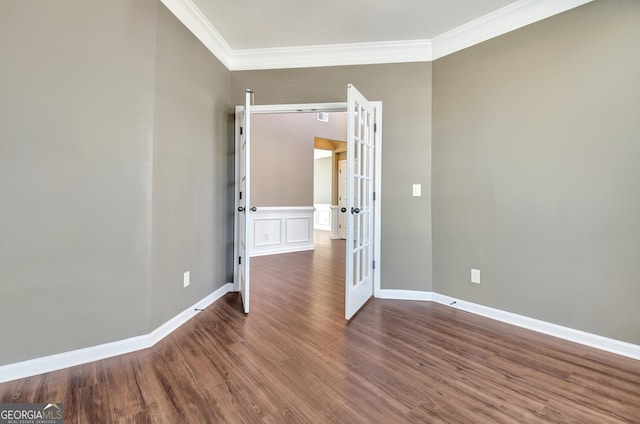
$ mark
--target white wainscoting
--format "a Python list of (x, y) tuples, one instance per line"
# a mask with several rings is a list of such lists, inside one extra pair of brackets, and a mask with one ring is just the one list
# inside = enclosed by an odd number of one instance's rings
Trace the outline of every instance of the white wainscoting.
[(314, 206), (306, 207), (258, 207), (255, 212), (250, 212), (251, 227), (253, 230), (249, 235), (250, 256), (259, 256), (300, 251), (313, 250)]
[(327, 231), (331, 231), (332, 216), (331, 205), (329, 204), (314, 204), (315, 209), (314, 214), (314, 229), (317, 230)]
[(337, 205), (332, 205), (331, 208), (331, 234), (330, 238), (333, 239), (338, 239), (339, 237), (339, 206)]
[(339, 206), (328, 204), (314, 204), (315, 209), (314, 214), (314, 230), (329, 231), (331, 232), (330, 238), (335, 239), (339, 238), (339, 214)]

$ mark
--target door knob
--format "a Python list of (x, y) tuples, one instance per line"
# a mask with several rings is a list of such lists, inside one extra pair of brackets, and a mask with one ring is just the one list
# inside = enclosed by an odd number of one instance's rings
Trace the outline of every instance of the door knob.
[(255, 207), (251, 207), (250, 210), (250, 211), (255, 212), (257, 211), (257, 207), (253, 206)]
[(342, 207), (341, 210), (342, 213), (345, 213), (347, 211), (346, 207)]
[(357, 208), (353, 208), (352, 206), (351, 211), (351, 213), (354, 214), (358, 214), (360, 211), (360, 209), (356, 207)]
[(241, 206), (239, 206), (237, 210), (239, 211), (237, 212), (244, 212), (245, 210), (245, 208)]

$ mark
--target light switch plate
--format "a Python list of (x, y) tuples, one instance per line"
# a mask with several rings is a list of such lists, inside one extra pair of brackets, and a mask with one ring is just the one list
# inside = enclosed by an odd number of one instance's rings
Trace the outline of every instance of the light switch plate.
[(413, 184), (413, 195), (414, 197), (418, 197), (421, 196), (421, 184)]
[(185, 288), (189, 286), (190, 284), (190, 271), (185, 271), (183, 277), (183, 284)]
[(480, 284), (480, 270), (478, 269), (471, 269), (471, 282), (473, 283)]

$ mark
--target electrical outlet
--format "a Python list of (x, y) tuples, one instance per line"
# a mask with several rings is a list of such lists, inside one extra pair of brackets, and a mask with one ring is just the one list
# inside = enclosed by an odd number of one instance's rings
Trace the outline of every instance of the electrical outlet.
[(185, 271), (183, 277), (183, 282), (184, 288), (188, 287), (190, 284), (190, 271)]
[(471, 282), (473, 283), (480, 284), (480, 270), (478, 269), (471, 269)]

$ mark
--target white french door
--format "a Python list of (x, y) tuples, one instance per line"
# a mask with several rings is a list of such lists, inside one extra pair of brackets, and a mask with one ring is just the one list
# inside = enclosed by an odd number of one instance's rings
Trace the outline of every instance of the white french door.
[(347, 179), (346, 183), (347, 199), (347, 215), (345, 311), (345, 318), (349, 321), (373, 294), (374, 202), (374, 191), (375, 185), (374, 174), (375, 121), (376, 115), (374, 106), (350, 83), (347, 90)]
[(250, 288), (250, 257), (248, 249), (248, 241), (250, 201), (250, 145), (251, 91), (247, 89), (245, 107), (236, 109), (236, 150), (237, 154), (236, 173), (236, 203), (235, 218), (236, 236), (234, 249), (236, 262), (236, 269), (234, 273), (234, 280), (238, 286), (238, 290), (241, 294), (244, 312), (249, 314)]
[(251, 114), (332, 111), (348, 111), (347, 135), (346, 200), (344, 211), (346, 224), (345, 317), (350, 320), (374, 293), (374, 285), (379, 290), (379, 268), (374, 270), (374, 261), (379, 257), (380, 221), (380, 201), (374, 202), (374, 190), (379, 192), (381, 180), (379, 169), (381, 162), (380, 148), (381, 138), (380, 133), (375, 131), (376, 120), (380, 124), (382, 111), (382, 102), (370, 102), (350, 84), (347, 89), (348, 103), (331, 103), (251, 106), (252, 91), (247, 90), (245, 106), (236, 106), (236, 198), (234, 255), (237, 262), (234, 273), (234, 282), (242, 297), (244, 312), (249, 313), (250, 287), (250, 249), (247, 236), (251, 233), (249, 214), (252, 209), (250, 205), (250, 160)]

